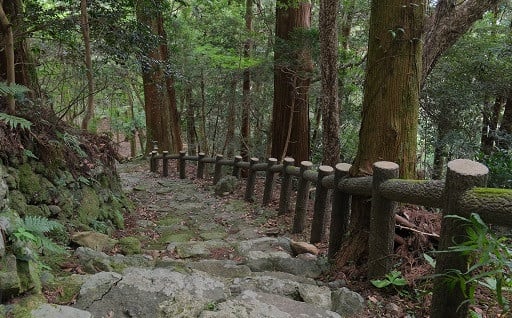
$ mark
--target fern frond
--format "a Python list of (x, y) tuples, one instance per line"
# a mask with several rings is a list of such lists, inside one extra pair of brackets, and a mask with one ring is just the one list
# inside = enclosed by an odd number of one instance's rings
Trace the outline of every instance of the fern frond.
[(29, 232), (39, 234), (40, 237), (42, 234), (50, 232), (63, 226), (59, 222), (47, 219), (43, 217), (39, 216), (27, 216), (21, 221), (23, 222), (22, 226)]
[(27, 92), (31, 90), (25, 86), (13, 83), (9, 84), (5, 82), (0, 82), (0, 96), (17, 96), (22, 95)]
[(41, 236), (39, 242), (41, 247), (45, 253), (54, 254), (60, 254), (60, 255), (68, 253), (65, 248), (57, 244), (50, 239), (46, 237), (42, 237)]
[(31, 130), (30, 129), (30, 128), (32, 124), (29, 120), (19, 117), (0, 112), (0, 121), (2, 121), (6, 123), (12, 129), (16, 129), (19, 125), (21, 129)]

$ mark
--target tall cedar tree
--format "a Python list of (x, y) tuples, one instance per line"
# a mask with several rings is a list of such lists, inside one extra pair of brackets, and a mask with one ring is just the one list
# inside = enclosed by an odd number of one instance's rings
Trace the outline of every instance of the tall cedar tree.
[(311, 25), (311, 3), (304, 1), (285, 0), (276, 2), (276, 42), (274, 58), (274, 95), (272, 119), (272, 141), (271, 156), (280, 159), (286, 156), (293, 157), (297, 163), (309, 159), (310, 152), (309, 143), (309, 115), (308, 94), (313, 66), (309, 50), (306, 45), (293, 52), (291, 46), (288, 42), (291, 38), (292, 33), (305, 29), (309, 29)]
[(136, 2), (136, 13), (138, 22), (146, 26), (158, 40), (159, 44), (151, 46), (142, 61), (142, 75), (144, 91), (147, 137), (147, 144), (146, 149), (151, 150), (151, 141), (157, 141), (161, 150), (166, 150), (172, 153), (176, 153), (182, 149), (181, 130), (179, 124), (175, 90), (174, 87), (174, 78), (167, 68), (168, 58), (167, 39), (164, 30), (163, 15), (162, 17), (163, 4), (163, 0), (153, 1), (140, 0)]
[[(415, 177), (417, 127), (418, 113), (418, 96), (420, 87), (440, 56), (462, 36), (476, 20), (480, 19), (484, 13), (502, 0), (468, 0), (455, 5), (451, 0), (439, 0), (432, 15), (424, 17), (425, 1), (391, 0), (385, 1), (373, 0), (371, 6), (370, 31), (360, 138), (357, 155), (351, 170), (353, 176), (372, 175), (372, 163), (382, 160), (394, 161), (400, 165), (400, 177), (405, 178)], [(354, 263), (361, 263), (365, 260), (368, 250), (368, 235), (370, 220), (370, 204), (367, 198), (353, 197), (349, 232), (337, 257), (337, 267), (343, 267), (350, 261)], [(422, 41), (424, 48), (422, 52)]]

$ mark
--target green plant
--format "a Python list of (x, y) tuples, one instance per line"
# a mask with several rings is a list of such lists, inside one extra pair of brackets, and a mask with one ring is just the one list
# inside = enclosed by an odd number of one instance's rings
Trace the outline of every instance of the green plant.
[(510, 301), (504, 294), (508, 292), (512, 292), (512, 245), (510, 239), (505, 237), (497, 237), (483, 221), (478, 214), (472, 213), (469, 218), (453, 215), (445, 216), (451, 218), (460, 219), (468, 224), (466, 229), (467, 239), (466, 241), (457, 245), (450, 247), (448, 251), (461, 253), (468, 256), (468, 269), (464, 272), (457, 270), (450, 270), (446, 275), (447, 283), (452, 287), (458, 284), (467, 294), (465, 295), (470, 303), (475, 303), (475, 293), (478, 286), (488, 289), (494, 295), (497, 302), (504, 312), (510, 312)]
[(69, 134), (70, 133), (64, 132), (66, 133), (61, 133), (57, 131), (56, 133), (57, 137), (61, 139), (67, 147), (74, 151), (78, 155), (83, 158), (87, 157), (87, 155), (84, 150), (80, 147), (80, 142), (77, 136)]
[(490, 155), (485, 155), (481, 153), (477, 156), (476, 160), (486, 165), (489, 169), (489, 174), (488, 187), (503, 188), (512, 188), (512, 150), (498, 149)]
[(2, 121), (6, 123), (11, 129), (15, 129), (19, 126), (22, 129), (30, 130), (30, 128), (32, 124), (29, 120), (19, 117), (0, 112), (0, 121)]
[(0, 82), (0, 96), (13, 96), (18, 97), (31, 90), (26, 87), (15, 83), (13, 83), (9, 84), (5, 82)]
[(371, 282), (375, 287), (380, 288), (384, 288), (390, 286), (391, 286), (396, 289), (397, 287), (406, 286), (407, 284), (407, 280), (403, 277), (401, 272), (399, 271), (394, 270), (387, 274), (386, 274), (384, 279), (381, 279), (371, 280)]
[(44, 235), (53, 231), (60, 230), (63, 226), (58, 222), (38, 216), (27, 216), (24, 218), (19, 220), (10, 234), (10, 240), (12, 241), (15, 248), (15, 254), (20, 259), (29, 259), (38, 260), (38, 253), (55, 254), (63, 254), (67, 253), (65, 249), (57, 244)]

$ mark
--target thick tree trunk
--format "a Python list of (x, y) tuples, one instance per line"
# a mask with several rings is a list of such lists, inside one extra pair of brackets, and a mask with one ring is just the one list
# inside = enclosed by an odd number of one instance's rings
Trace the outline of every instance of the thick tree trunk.
[[(425, 5), (424, 1), (397, 0), (387, 1), (373, 0), (371, 6), (368, 57), (359, 144), (357, 154), (351, 170), (351, 175), (371, 175), (373, 171), (373, 162), (383, 160), (399, 163), (401, 177), (410, 178), (415, 177), (417, 127), (421, 70), (422, 37)], [(338, 265), (343, 266), (348, 260), (359, 261), (365, 253), (361, 254), (361, 246), (367, 246), (366, 234), (369, 230), (369, 210), (365, 203), (367, 199), (354, 197), (349, 230), (350, 237), (338, 257)]]
[(323, 121), (322, 120), (323, 134), (323, 155), (322, 164), (327, 165), (334, 166), (338, 163), (340, 155), (339, 129), (339, 111), (338, 86), (338, 35), (337, 18), (338, 0), (320, 0), (320, 7), (319, 25), (320, 39), (320, 52), (321, 74), (322, 100), (321, 104)]
[[(309, 159), (309, 115), (308, 94), (311, 74), (313, 67), (308, 47), (303, 47), (292, 54), (284, 48), (286, 43), (290, 38), (291, 33), (301, 28), (306, 29), (310, 28), (311, 20), (311, 4), (307, 2), (296, 3), (289, 1), (285, 4), (277, 4), (276, 9), (276, 32), (277, 40), (274, 58), (274, 96), (272, 122), (272, 145), (271, 156), (280, 159), (286, 156), (294, 157), (297, 163)], [(293, 56), (291, 61), (285, 61), (284, 55)]]
[(95, 109), (94, 98), (94, 82), (92, 64), (92, 58), (90, 38), (89, 23), (88, 13), (87, 8), (87, 0), (80, 0), (81, 16), (81, 25), (82, 36), (84, 43), (85, 50), (84, 55), (85, 67), (87, 82), (87, 101), (85, 113), (81, 125), (81, 129), (87, 130), (89, 125), (90, 120), (93, 118)]
[(230, 85), (230, 96), (227, 109), (226, 120), (226, 133), (224, 145), (222, 153), (226, 155), (228, 158), (232, 158), (234, 154), (235, 144), (235, 132), (236, 110), (236, 96), (237, 80), (232, 78)]
[(192, 100), (192, 88), (189, 84), (185, 88), (185, 103), (187, 106), (187, 112), (186, 110), (187, 118), (187, 135), (188, 151), (189, 155), (197, 155), (197, 143), (195, 123), (195, 109), (194, 104)]

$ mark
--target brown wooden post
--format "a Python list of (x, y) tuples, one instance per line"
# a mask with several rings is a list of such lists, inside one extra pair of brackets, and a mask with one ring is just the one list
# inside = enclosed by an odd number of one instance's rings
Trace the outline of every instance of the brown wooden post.
[(322, 185), (322, 179), (325, 177), (334, 173), (334, 169), (330, 166), (323, 165), (318, 168), (318, 177), (316, 185), (316, 192), (315, 197), (313, 217), (311, 231), (310, 242), (312, 244), (321, 242), (325, 238), (326, 230), (326, 208), (329, 190), (329, 189)]
[(240, 168), (237, 164), (242, 161), (242, 156), (238, 155), (234, 157), (234, 163), (233, 167), (232, 176), (237, 177), (235, 178), (240, 178)]
[(283, 160), (282, 182), (281, 186), (279, 206), (278, 215), (283, 215), (288, 213), (289, 209), (291, 193), (292, 185), (292, 176), (286, 172), (287, 168), (294, 165), (295, 160), (289, 157), (285, 157)]
[(333, 191), (332, 206), (330, 229), (329, 236), (328, 259), (333, 260), (342, 245), (344, 236), (347, 232), (350, 214), (350, 205), (351, 195), (347, 193), (343, 192), (338, 189), (338, 185), (342, 178), (344, 178), (348, 176), (351, 165), (346, 163), (338, 163), (335, 168), (335, 177), (334, 181), (335, 187)]
[(259, 158), (250, 158), (250, 165), (248, 173), (249, 173), (247, 179), (246, 185), (245, 200), (248, 201), (253, 202), (254, 200), (253, 194), (254, 192), (256, 177), (256, 172), (253, 168), (254, 165), (259, 162)]
[(200, 152), (198, 155), (197, 172), (197, 177), (198, 179), (202, 179), (204, 176), (205, 163), (203, 161), (204, 157), (205, 159), (205, 154), (204, 152)]
[(392, 264), (391, 256), (393, 253), (395, 229), (395, 218), (396, 202), (387, 199), (382, 196), (379, 191), (380, 184), (387, 180), (397, 178), (399, 174), (399, 165), (392, 162), (380, 161), (373, 164), (372, 195), (370, 222), (369, 245), (369, 265), (368, 272), (369, 278), (376, 278), (381, 277), (390, 272)]
[(220, 162), (223, 158), (223, 156), (219, 154), (217, 154), (215, 160), (214, 174), (213, 183), (214, 185), (218, 183), (218, 182), (221, 178), (222, 174), (222, 166), (220, 163)]
[(168, 162), (169, 160), (168, 155), (168, 151), (164, 151), (162, 152), (163, 156), (163, 160), (162, 158), (163, 164), (163, 171), (162, 173), (163, 177), (168, 177), (169, 173), (168, 170)]
[(156, 157), (157, 155), (157, 151), (151, 151), (150, 156), (150, 172), (157, 172), (158, 166)]
[[(437, 254), (435, 274), (438, 275), (434, 280), (434, 285), (431, 309), (431, 318), (442, 318), (446, 317), (455, 318), (463, 318), (467, 317), (468, 311), (468, 303), (465, 297), (467, 286), (463, 287), (457, 284), (451, 289), (447, 286), (445, 275), (448, 270), (459, 270), (464, 273), (467, 269), (468, 263), (468, 256), (457, 252), (445, 252)], [(474, 187), (482, 187), (486, 185), (488, 172), (488, 168), (479, 163), (465, 159), (457, 159), (448, 163), (446, 177), (445, 186), (443, 195), (445, 206), (443, 210), (443, 216), (450, 215), (461, 215), (458, 211), (458, 202), (462, 195), (468, 190)], [(447, 251), (449, 247), (463, 242), (466, 236), (466, 224), (460, 220), (452, 218), (442, 218), (441, 235), (438, 249), (441, 251)], [(464, 217), (468, 217), (468, 215), (462, 215)]]
[(185, 150), (181, 150), (179, 153), (179, 173), (180, 179), (185, 179), (186, 177), (186, 162), (185, 158), (186, 152)]
[(296, 202), (294, 220), (292, 231), (292, 233), (301, 233), (304, 231), (306, 219), (306, 214), (307, 202), (311, 185), (311, 181), (305, 179), (304, 176), (305, 172), (311, 169), (313, 165), (313, 163), (309, 161), (302, 161), (300, 165), (300, 174)]
[(269, 204), (271, 202), (274, 185), (274, 178), (275, 174), (272, 170), (272, 167), (277, 163), (277, 159), (275, 158), (269, 158), (267, 161), (267, 166), (265, 184), (262, 202), (262, 205), (265, 206)]

